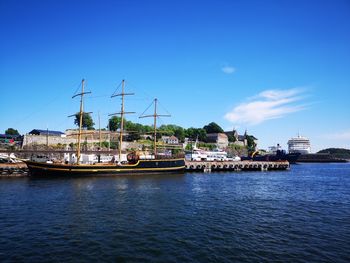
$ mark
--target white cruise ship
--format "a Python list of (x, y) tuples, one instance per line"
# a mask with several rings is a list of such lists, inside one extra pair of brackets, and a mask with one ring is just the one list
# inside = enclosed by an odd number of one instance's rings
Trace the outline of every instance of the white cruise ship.
[(296, 137), (291, 138), (288, 142), (288, 149), (289, 153), (296, 153), (307, 154), (311, 153), (311, 148), (309, 139), (305, 137), (299, 135)]

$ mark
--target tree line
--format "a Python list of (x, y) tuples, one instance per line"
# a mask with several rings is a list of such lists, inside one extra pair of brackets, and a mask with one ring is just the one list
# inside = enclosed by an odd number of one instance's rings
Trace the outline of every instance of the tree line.
[[(212, 122), (202, 128), (195, 128), (193, 127), (186, 129), (180, 126), (172, 124), (166, 125), (162, 125), (157, 128), (157, 138), (161, 137), (162, 135), (169, 136), (175, 135), (179, 140), (183, 142), (186, 137), (193, 140), (206, 141), (207, 133), (223, 133), (224, 131), (219, 125), (214, 122)], [(152, 126), (148, 125), (144, 125), (139, 123), (135, 123), (124, 119), (124, 130), (129, 133), (132, 140), (136, 140), (140, 139), (142, 134), (148, 134), (152, 135), (154, 131)], [(121, 122), (121, 117), (114, 116), (109, 119), (107, 127), (102, 130), (116, 131), (120, 128)], [(90, 114), (88, 113), (83, 113), (82, 120), (82, 128), (88, 130), (95, 130), (94, 126), (95, 124)], [(8, 128), (5, 132), (6, 135), (19, 135), (18, 130), (12, 128)], [(80, 119), (79, 113), (75, 114), (74, 124), (79, 127)]]
[[(216, 122), (211, 122), (202, 128), (197, 128), (191, 127), (187, 129), (177, 125), (171, 124), (166, 125), (162, 125), (157, 128), (157, 138), (160, 138), (162, 135), (167, 136), (171, 136), (173, 135), (178, 138), (180, 142), (184, 142), (185, 138), (188, 138), (193, 141), (197, 140), (203, 142), (207, 142), (207, 134), (214, 133), (224, 133), (224, 131)], [(152, 126), (148, 125), (144, 125), (130, 121), (124, 120), (124, 127), (125, 131), (129, 133), (127, 139), (132, 141), (141, 139), (141, 134), (149, 134), (151, 137), (154, 131)], [(120, 127), (121, 121), (121, 117), (114, 116), (109, 119), (108, 128), (111, 131), (116, 131)], [(254, 136), (250, 135), (246, 135), (247, 145), (245, 146), (249, 152), (254, 152), (257, 146), (254, 140)], [(228, 141), (233, 143), (237, 139), (233, 136), (228, 136)]]
[[(205, 142), (207, 138), (207, 134), (212, 133), (223, 133), (224, 131), (217, 123), (212, 122), (201, 128), (196, 128), (192, 127), (187, 129), (177, 125), (171, 124), (166, 125), (162, 125), (157, 128), (157, 136), (159, 139), (162, 135), (169, 136), (173, 135), (176, 137), (182, 142), (187, 138), (194, 140), (204, 141)], [(137, 140), (141, 139), (141, 135), (145, 134), (149, 134), (151, 138), (154, 131), (152, 126), (148, 125), (144, 125), (139, 123), (135, 123), (124, 119), (124, 130), (129, 134), (128, 136), (130, 140)], [(89, 130), (94, 130), (94, 126), (95, 124), (90, 114), (86, 113), (83, 113), (82, 122), (82, 128)], [(121, 124), (121, 117), (113, 116), (109, 119), (107, 129), (110, 131), (116, 131), (120, 128)], [(78, 112), (75, 117), (74, 123), (79, 126), (80, 121)]]
[[(191, 127), (187, 129), (177, 125), (171, 124), (166, 125), (162, 125), (157, 128), (157, 138), (160, 138), (162, 136), (171, 136), (173, 135), (178, 138), (180, 142), (184, 142), (185, 138), (188, 138), (193, 141), (197, 140), (203, 142), (207, 142), (207, 134), (214, 133), (222, 133), (225, 131), (218, 124), (214, 122), (210, 122), (210, 123), (201, 128)], [(127, 139), (132, 141), (141, 139), (141, 135), (149, 135), (149, 139), (153, 137), (154, 130), (152, 125), (144, 125), (139, 123), (135, 123), (124, 119), (124, 129), (128, 134)], [(107, 127), (101, 130), (107, 130), (115, 132), (120, 128), (121, 124), (121, 117), (116, 116), (112, 116), (108, 121)], [(95, 124), (90, 114), (88, 113), (83, 113), (82, 120), (82, 127), (87, 130), (95, 130), (94, 126)], [(247, 135), (248, 148), (255, 148), (255, 144), (252, 136)], [(12, 128), (8, 128), (5, 132), (5, 134), (10, 135), (19, 135), (18, 131)], [(78, 126), (80, 122), (80, 118), (79, 113), (75, 114), (74, 124)], [(234, 136), (228, 136), (229, 142), (234, 142), (235, 140)]]

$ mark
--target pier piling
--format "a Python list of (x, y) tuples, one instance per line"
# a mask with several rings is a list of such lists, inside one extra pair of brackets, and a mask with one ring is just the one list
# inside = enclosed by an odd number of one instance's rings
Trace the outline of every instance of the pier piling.
[(288, 161), (274, 161), (276, 162), (264, 161), (217, 161), (212, 162), (206, 161), (186, 161), (186, 171), (191, 172), (197, 172), (202, 171), (206, 172), (217, 171), (262, 171), (283, 170), (287, 170), (291, 167)]

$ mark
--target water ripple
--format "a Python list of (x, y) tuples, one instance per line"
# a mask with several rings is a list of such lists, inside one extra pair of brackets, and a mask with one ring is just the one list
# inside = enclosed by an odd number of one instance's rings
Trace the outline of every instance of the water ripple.
[(164, 177), (160, 176), (58, 179), (39, 179), (21, 178), (0, 180), (0, 261), (9, 262), (25, 261), (38, 262), (120, 261), (125, 262), (255, 262), (259, 261), (306, 262), (349, 262), (350, 238), (350, 164), (336, 164), (322, 165), (306, 164), (293, 166), (291, 171), (283, 172), (221, 173), (175, 175)]

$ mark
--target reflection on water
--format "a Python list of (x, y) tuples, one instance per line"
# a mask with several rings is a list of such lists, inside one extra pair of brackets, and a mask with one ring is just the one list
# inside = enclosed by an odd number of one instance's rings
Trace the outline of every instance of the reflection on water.
[(308, 164), (293, 166), (291, 171), (279, 172), (206, 173), (161, 175), (39, 179), (21, 178), (0, 180), (0, 261), (29, 261), (33, 262), (48, 261), (141, 261), (178, 262), (189, 261), (212, 262), (303, 261), (308, 262), (331, 261), (346, 262), (350, 248), (350, 164), (315, 165)]

